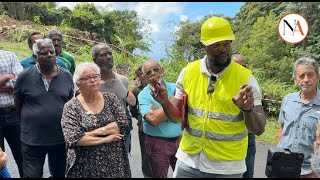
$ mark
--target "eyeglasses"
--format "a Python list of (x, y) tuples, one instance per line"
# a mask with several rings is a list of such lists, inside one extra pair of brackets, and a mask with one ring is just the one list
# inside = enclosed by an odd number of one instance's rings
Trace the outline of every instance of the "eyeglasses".
[(211, 77), (210, 75), (209, 86), (208, 84), (207, 94), (209, 94), (213, 93), (215, 89), (214, 88), (214, 83), (216, 82), (217, 78), (217, 77), (212, 75)]
[(153, 73), (152, 72), (158, 73), (160, 70), (160, 68), (158, 67), (153, 68), (151, 69), (144, 73), (146, 74), (143, 75), (149, 76)]
[(100, 74), (97, 74), (93, 76), (80, 78), (80, 80), (81, 80), (87, 83), (91, 81), (91, 80), (96, 81), (96, 80), (100, 80), (101, 77)]

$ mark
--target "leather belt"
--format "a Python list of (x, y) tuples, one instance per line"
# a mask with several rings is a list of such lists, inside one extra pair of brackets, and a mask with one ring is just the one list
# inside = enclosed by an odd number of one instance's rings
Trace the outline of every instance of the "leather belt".
[(180, 136), (172, 138), (158, 137), (153, 136), (146, 134), (145, 135), (152, 138), (155, 138), (163, 140), (172, 142), (176, 142), (176, 141)]
[(14, 109), (15, 111), (15, 106), (10, 106), (8, 107), (0, 108), (0, 112), (3, 113), (8, 113), (13, 111)]

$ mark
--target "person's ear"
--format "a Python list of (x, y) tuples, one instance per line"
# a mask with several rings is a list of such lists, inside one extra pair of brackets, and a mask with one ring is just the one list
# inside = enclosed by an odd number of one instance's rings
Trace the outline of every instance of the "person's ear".
[(163, 74), (164, 72), (164, 68), (161, 66), (160, 74)]
[(293, 77), (294, 82), (297, 87), (299, 87), (298, 81), (297, 81), (295, 77)]

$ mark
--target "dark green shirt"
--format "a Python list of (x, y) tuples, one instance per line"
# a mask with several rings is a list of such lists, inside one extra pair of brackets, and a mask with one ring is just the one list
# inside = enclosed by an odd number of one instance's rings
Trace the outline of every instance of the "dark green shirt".
[(60, 56), (61, 57), (65, 58), (69, 63), (70, 67), (70, 72), (73, 76), (75, 69), (75, 65), (76, 67), (75, 62), (75, 60), (73, 56), (65, 51), (62, 50)]

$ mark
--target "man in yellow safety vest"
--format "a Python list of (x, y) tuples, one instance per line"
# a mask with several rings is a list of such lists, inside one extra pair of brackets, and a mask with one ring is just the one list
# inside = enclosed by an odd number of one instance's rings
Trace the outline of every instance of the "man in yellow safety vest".
[[(248, 130), (258, 135), (263, 134), (266, 122), (266, 117), (261, 102), (262, 96), (258, 89), (260, 88), (257, 81), (248, 69), (231, 60), (232, 49), (231, 48), (231, 42), (235, 39), (234, 34), (228, 21), (222, 17), (213, 16), (204, 22), (201, 28), (201, 40), (207, 55), (202, 59), (189, 63), (181, 72), (176, 83), (176, 91), (175, 98), (168, 99), (167, 91), (165, 87), (158, 83), (150, 94), (162, 105), (168, 119), (178, 122), (181, 121), (182, 109), (187, 108), (186, 113), (187, 121), (178, 150), (176, 154), (177, 160), (176, 167), (173, 174), (173, 177), (235, 178), (241, 178), (246, 169), (245, 158), (246, 158), (248, 143)], [(183, 105), (183, 96), (187, 93), (187, 103)]]

